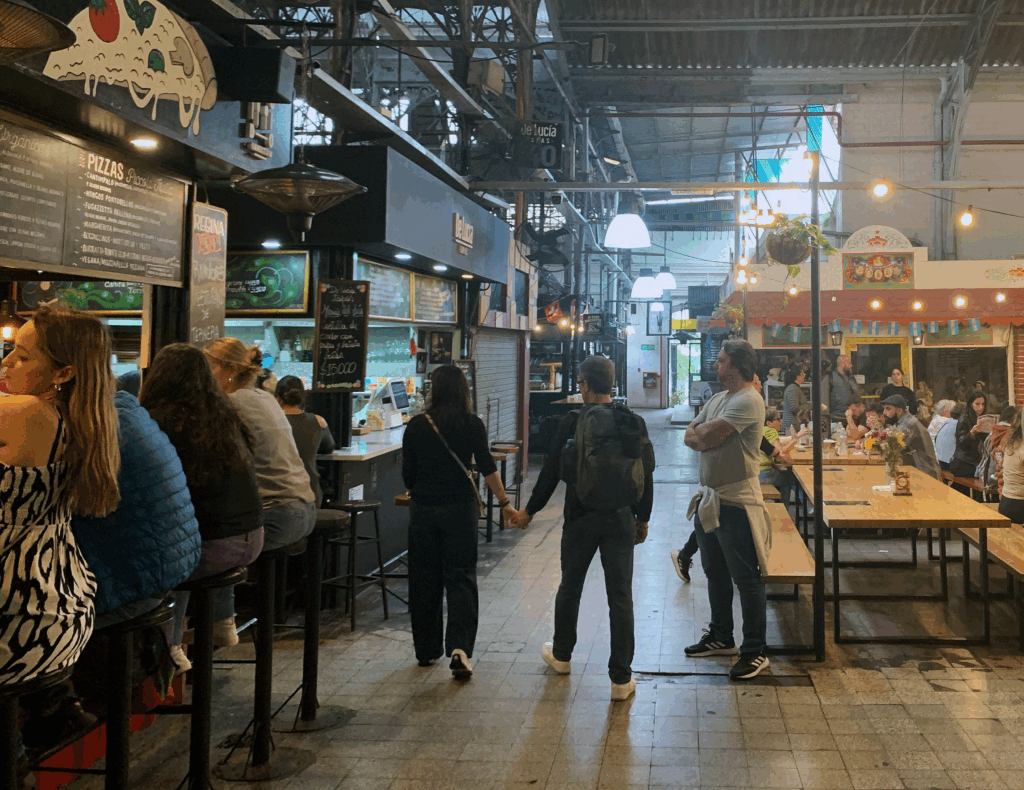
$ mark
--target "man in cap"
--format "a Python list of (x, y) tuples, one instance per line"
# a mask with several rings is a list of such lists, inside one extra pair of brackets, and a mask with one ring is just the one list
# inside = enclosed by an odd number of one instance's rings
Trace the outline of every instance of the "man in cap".
[(909, 411), (907, 401), (902, 395), (896, 394), (890, 396), (882, 401), (887, 425), (901, 432), (904, 436), (903, 463), (912, 466), (939, 480), (940, 471), (932, 439), (922, 424)]

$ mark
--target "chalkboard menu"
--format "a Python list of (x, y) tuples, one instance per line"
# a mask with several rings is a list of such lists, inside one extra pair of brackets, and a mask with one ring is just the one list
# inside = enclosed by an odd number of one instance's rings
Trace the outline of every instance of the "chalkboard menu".
[(701, 379), (705, 381), (716, 379), (717, 373), (714, 367), (721, 349), (722, 344), (727, 337), (723, 334), (706, 334), (701, 345), (701, 363), (700, 367), (701, 375)]
[(475, 374), (475, 360), (470, 360), (460, 359), (451, 361), (454, 365), (462, 370), (466, 377), (468, 382), (472, 400), (472, 406), (474, 413), (477, 408), (477, 396)]
[(42, 281), (19, 283), (17, 289), (18, 311), (24, 313), (34, 312), (40, 304), (55, 300), (74, 308), (102, 314), (139, 314), (143, 305), (143, 286), (136, 283), (117, 281)]
[(188, 342), (201, 348), (224, 335), (225, 301), (225, 281), (227, 246), (227, 227), (228, 215), (225, 210), (203, 203), (197, 203), (193, 206), (191, 263), (189, 285)]
[(0, 257), (59, 267), (69, 272), (101, 276), (105, 273), (176, 286), (182, 285), (182, 250), (186, 185), (119, 156), (79, 147), (15, 125), (0, 118)]
[(419, 322), (432, 322), (455, 323), (457, 319), (457, 288), (455, 283), (435, 278), (419, 275), (415, 276), (415, 320)]
[(303, 251), (274, 251), (270, 252), (257, 252), (231, 253), (227, 260), (226, 293), (226, 307), (228, 314), (266, 313), (271, 314), (305, 313), (308, 309), (308, 289), (310, 269), (308, 253)]
[(386, 267), (360, 259), (356, 266), (356, 276), (371, 283), (370, 314), (374, 318), (411, 319), (411, 291), (412, 275), (407, 271)]
[(367, 354), (370, 284), (365, 281), (328, 280), (318, 280), (316, 311), (312, 390), (350, 392), (364, 392)]

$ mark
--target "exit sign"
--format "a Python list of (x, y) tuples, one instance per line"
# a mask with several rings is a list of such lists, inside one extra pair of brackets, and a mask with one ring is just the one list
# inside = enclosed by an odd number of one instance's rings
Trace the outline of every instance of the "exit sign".
[(641, 346), (641, 350), (644, 351), (651, 351), (655, 350), (655, 345), (653, 344), (642, 344)]

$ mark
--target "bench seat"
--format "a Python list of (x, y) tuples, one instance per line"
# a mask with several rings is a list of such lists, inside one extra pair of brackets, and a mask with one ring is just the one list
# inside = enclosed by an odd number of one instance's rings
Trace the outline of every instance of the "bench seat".
[(760, 483), (760, 486), (763, 498), (767, 502), (781, 502), (781, 494), (774, 484), (764, 483)]
[(794, 584), (813, 584), (815, 573), (813, 558), (790, 515), (782, 504), (770, 503), (766, 505), (771, 518), (772, 536), (772, 545), (767, 569), (762, 572), (763, 580), (767, 583)]

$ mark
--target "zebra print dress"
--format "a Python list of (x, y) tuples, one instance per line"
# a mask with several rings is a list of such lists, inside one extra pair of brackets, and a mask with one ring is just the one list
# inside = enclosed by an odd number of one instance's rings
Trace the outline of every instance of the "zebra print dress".
[(69, 443), (64, 419), (59, 417), (57, 432), (47, 465), (38, 467), (0, 466), (0, 685), (24, 681), (41, 674), (71, 665), (78, 659), (93, 629), (96, 581), (76, 543), (71, 529), (70, 468), (63, 458)]

